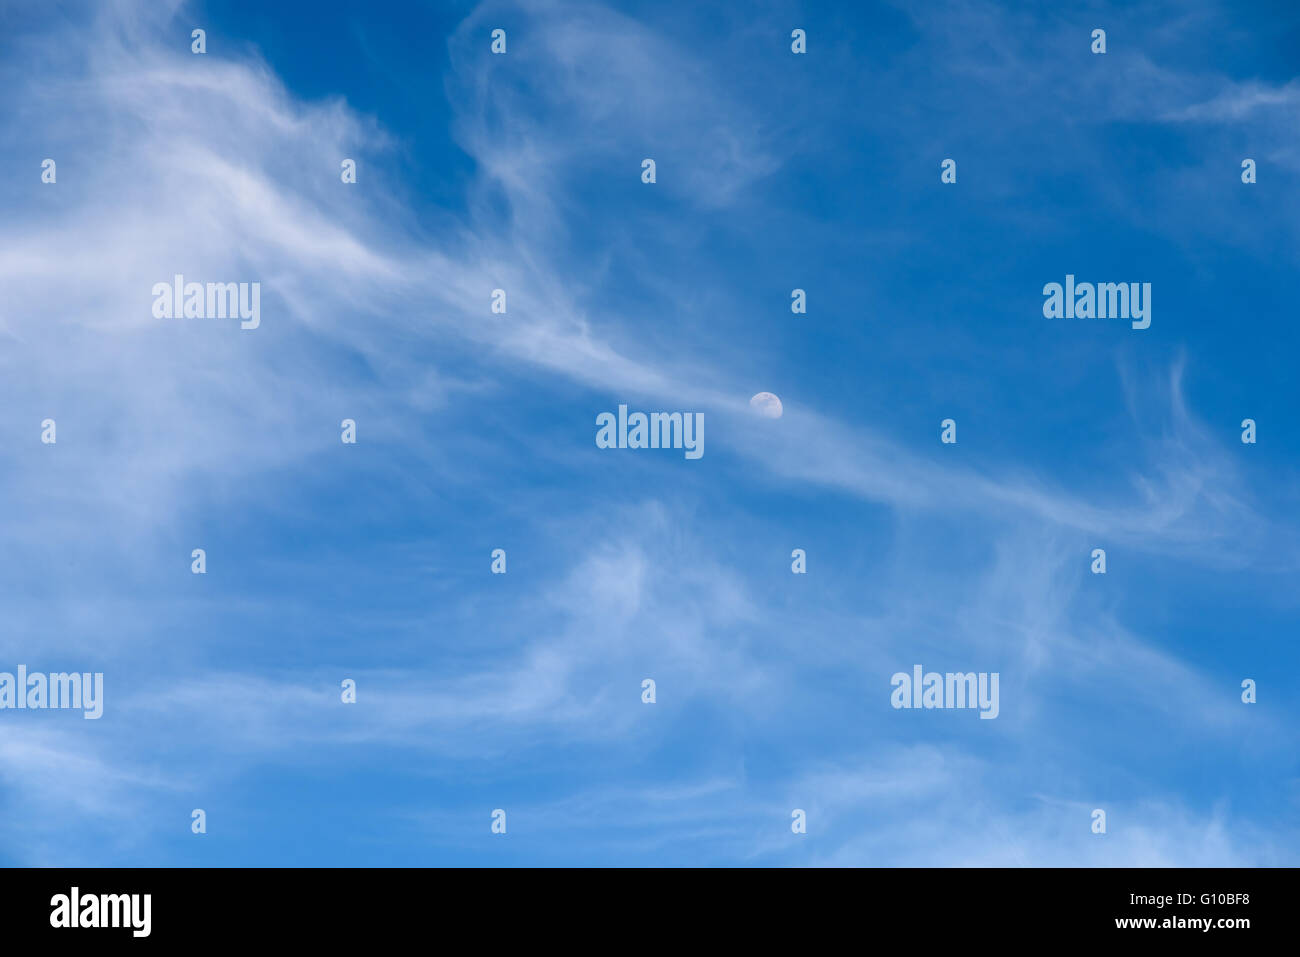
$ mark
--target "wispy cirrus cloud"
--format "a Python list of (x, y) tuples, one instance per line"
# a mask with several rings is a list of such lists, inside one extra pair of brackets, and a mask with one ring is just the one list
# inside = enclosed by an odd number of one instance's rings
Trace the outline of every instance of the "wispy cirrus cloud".
[[(593, 768), (537, 812), (563, 841), (566, 808), (588, 808), (638, 849), (683, 848), (682, 833), (714, 860), (844, 863), (1255, 861), (1232, 843), (1264, 826), (1219, 815), (1206, 795), (1183, 801), (1176, 768), (1153, 766), (1140, 795), (1127, 762), (1150, 758), (1150, 740), (1124, 741), (1129, 719), (1224, 756), (1245, 726), (1271, 733), (1288, 715), (1247, 716), (1235, 696), (1240, 671), (1273, 664), (1266, 654), (1230, 666), (1179, 647), (1180, 631), (1104, 594), (1084, 559), (1098, 541), (1154, 565), (1168, 558), (1223, 574), (1295, 565), (1293, 521), (1268, 512), (1223, 430), (1206, 426), (1187, 396), (1187, 367), (1157, 351), (1112, 423), (1125, 450), (1101, 449), (1084, 475), (1023, 465), (964, 439), (958, 456), (895, 426), (892, 402), (859, 414), (832, 385), (835, 356), (821, 356), (823, 383), (787, 393), (783, 421), (755, 421), (747, 401), (764, 373), (797, 379), (804, 356), (770, 355), (713, 327), (762, 269), (727, 257), (736, 234), (770, 231), (765, 209), (794, 161), (857, 139), (786, 140), (807, 116), (773, 115), (730, 60), (629, 15), (588, 4), (480, 10), (450, 37), (446, 79), (456, 140), (474, 165), (463, 212), (419, 209), (395, 180), (402, 133), (338, 100), (303, 100), (257, 55), (229, 44), (196, 58), (177, 39), (175, 9), (122, 3), (19, 45), (4, 70), (15, 103), (2, 155), (32, 174), (0, 230), (5, 430), (1, 487), (21, 516), (5, 527), (9, 656), (73, 654), (102, 658), (114, 693), (103, 727), (16, 739), (7, 786), (47, 843), (66, 810), (112, 821), (233, 792), (222, 783), (266, 765), (296, 769), (377, 753), (425, 773), (548, 774), (568, 760)], [(907, 127), (895, 143), (933, 142), (999, 115), (1031, 126), (1058, 92), (1077, 107), (1097, 96), (1096, 123), (1140, 120), (1134, 102), (1158, 90), (1159, 117), (1255, 119), (1290, 102), (1265, 86), (1205, 97), (1217, 81), (1133, 58), (1075, 89), (1025, 22), (988, 6), (915, 13), (913, 44), (873, 76), (883, 92), (867, 126), (898, 127), (918, 65), (947, 64), (939, 85), (988, 101), (989, 109)], [(589, 438), (593, 413), (619, 400), (708, 413), (709, 471), (579, 460), (555, 435)], [(933, 667), (994, 661), (1010, 694), (998, 723), (909, 725), (888, 709), (888, 674), (920, 659)], [(155, 321), (148, 291), (173, 275), (264, 282), (267, 320), (257, 332)], [(1071, 831), (1089, 794), (1125, 778), (1112, 842), (1094, 847)], [(789, 847), (787, 804), (797, 799), (836, 825), (811, 853)], [(226, 532), (205, 591), (185, 592), (188, 548)], [(1083, 768), (1050, 789), (1034, 773), (1081, 726), (1095, 739), (1064, 748)], [(112, 801), (49, 803), (61, 761)], [(332, 458), (342, 415), (357, 417), (376, 457)], [(486, 546), (511, 539), (511, 588), (484, 586)], [(655, 207), (630, 198), (642, 156), (662, 160)], [(485, 27), (514, 16), (509, 59), (482, 54)], [(804, 98), (816, 81), (790, 81), (814, 120), (855, 86)], [(784, 556), (811, 541), (816, 572), (803, 593)], [(618, 790), (600, 768), (633, 768), (656, 787)], [(712, 229), (726, 240), (709, 269), (688, 270)], [(639, 681), (652, 672), (665, 688), (656, 713), (639, 703)], [(59, 158), (58, 187), (37, 194), (36, 161)], [(336, 686), (345, 673), (361, 685), (356, 711), (342, 711)], [(999, 369), (952, 349), (965, 374), (996, 381)], [(867, 732), (893, 743), (865, 759), (849, 740)], [(57, 416), (59, 445), (38, 446), (35, 424)], [(338, 183), (342, 157), (362, 159), (357, 188)], [(656, 270), (639, 305), (623, 277)], [(488, 293), (508, 289), (509, 316), (488, 314)], [(1006, 809), (1035, 791), (1057, 795), (1024, 813)], [(870, 224), (917, 244), (917, 230), (902, 222)], [(1295, 753), (1270, 740), (1265, 757), (1285, 766)], [(857, 320), (841, 307), (817, 335)], [(863, 223), (833, 221), (832, 233), (852, 238)], [(1028, 188), (989, 173), (990, 191)], [(848, 370), (884, 368), (865, 350)], [(905, 394), (910, 373), (896, 371), (889, 395)], [(1029, 64), (1037, 99), (1019, 97)]]

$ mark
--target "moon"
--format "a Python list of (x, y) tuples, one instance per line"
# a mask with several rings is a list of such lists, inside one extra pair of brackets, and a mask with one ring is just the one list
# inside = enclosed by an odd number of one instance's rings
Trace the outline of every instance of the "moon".
[(750, 399), (750, 407), (759, 415), (767, 418), (776, 419), (781, 418), (783, 414), (783, 405), (778, 396), (769, 392), (759, 392)]

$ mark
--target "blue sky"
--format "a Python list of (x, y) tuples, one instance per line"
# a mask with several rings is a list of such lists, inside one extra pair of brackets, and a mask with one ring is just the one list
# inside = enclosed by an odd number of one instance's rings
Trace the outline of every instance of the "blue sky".
[[(113, 2), (0, 6), (0, 496), (0, 670), (104, 672), (105, 714), (0, 710), (0, 860), (13, 865), (1295, 865), (1300, 859), (1296, 692), (1300, 498), (1294, 304), (1300, 197), (1298, 9), (1227, 4), (587, 4), (351, 6)], [(173, 277), (262, 283), (262, 326), (153, 317), (150, 288)], [(704, 413), (706, 454), (596, 448), (595, 416), (618, 408)], [(1065, 278), (1152, 283), (1152, 323), (1044, 319), (1042, 287)], [(1000, 674), (1000, 714), (891, 708), (891, 675), (924, 668)], [(751, 415), (748, 398), (763, 390), (782, 397), (782, 419)], [(191, 549), (207, 550), (207, 574), (190, 574)], [(508, 573), (490, 574), (492, 549), (507, 550)], [(492, 289), (508, 291), (507, 314), (489, 312)], [(807, 290), (808, 314), (790, 313), (793, 288)], [(207, 30), (207, 54), (189, 52), (193, 28)], [(791, 574), (793, 548), (807, 550), (808, 574)], [(958, 443), (939, 443), (944, 418), (957, 420)], [(958, 183), (940, 184), (943, 159), (957, 160)], [(790, 52), (792, 29), (807, 30), (808, 53)], [(207, 834), (191, 834), (191, 809), (206, 810)], [(357, 184), (340, 182), (342, 159), (357, 160)], [(44, 418), (57, 420), (57, 444), (39, 442)], [(1107, 53), (1090, 53), (1092, 29), (1107, 30)], [(1107, 550), (1106, 576), (1088, 570), (1096, 547)], [(494, 808), (507, 810), (507, 834), (490, 833)], [(340, 442), (342, 419), (357, 421), (357, 444)], [(1107, 834), (1091, 833), (1092, 809), (1107, 811)], [(357, 681), (356, 704), (339, 701), (343, 678)]]

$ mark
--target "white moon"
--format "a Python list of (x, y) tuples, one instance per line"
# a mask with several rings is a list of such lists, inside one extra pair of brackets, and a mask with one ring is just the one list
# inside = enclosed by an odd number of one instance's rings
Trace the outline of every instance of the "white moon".
[(782, 417), (783, 413), (783, 407), (780, 399), (775, 394), (768, 392), (759, 392), (750, 399), (750, 407), (761, 416), (774, 419)]

